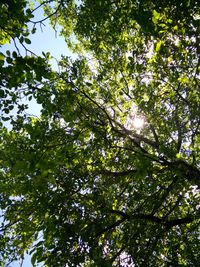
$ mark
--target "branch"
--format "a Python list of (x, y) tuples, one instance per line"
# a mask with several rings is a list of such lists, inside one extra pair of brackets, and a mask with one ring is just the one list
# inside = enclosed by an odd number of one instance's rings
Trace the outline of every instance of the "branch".
[(130, 98), (128, 99), (132, 99), (132, 98), (129, 93), (130, 91), (128, 83), (125, 77), (123, 72), (120, 70), (120, 72), (122, 76), (126, 86), (127, 90), (127, 91), (126, 93), (124, 89), (121, 90)]
[(134, 214), (136, 215), (132, 215), (131, 218), (132, 219), (142, 219), (153, 222), (158, 223), (159, 223), (159, 224), (163, 222), (163, 219), (160, 218), (150, 214)]
[[(37, 56), (37, 55), (26, 47), (23, 43), (20, 42), (20, 43), (25, 50), (26, 52), (26, 56), (28, 52), (33, 56), (33, 54), (36, 58)], [(18, 39), (19, 39), (19, 38), (18, 37)]]
[(96, 237), (98, 237), (102, 235), (104, 233), (114, 229), (127, 220), (129, 221), (132, 220), (143, 220), (151, 222), (165, 226), (168, 229), (178, 225), (186, 224), (190, 223), (194, 221), (194, 217), (190, 216), (183, 218), (171, 220), (167, 221), (162, 218), (157, 217), (151, 214), (142, 214), (138, 213), (138, 214), (129, 215), (126, 213), (122, 211), (118, 210), (108, 210), (108, 212), (121, 216), (122, 218), (116, 221), (112, 224), (106, 227), (97, 234)]
[(45, 1), (40, 4), (32, 10), (32, 14), (34, 12), (42, 6), (42, 5), (53, 2), (55, 0), (48, 0), (50, 1)]
[(102, 231), (97, 234), (96, 237), (98, 237), (102, 235), (104, 233), (114, 229), (115, 228), (121, 224), (127, 219), (125, 218), (121, 218), (123, 219), (118, 220), (109, 226), (105, 227)]
[(161, 189), (157, 192), (161, 191), (159, 192), (163, 195), (160, 196), (160, 193), (157, 197), (157, 200), (151, 213), (152, 215), (156, 213), (162, 206), (162, 204), (166, 199), (170, 193), (173, 189), (176, 183), (177, 179), (176, 175), (171, 182), (166, 189), (166, 187), (161, 187)]
[(117, 126), (118, 126), (122, 129), (118, 129), (114, 128), (115, 131), (118, 130), (118, 132), (124, 135), (129, 136), (130, 140), (133, 142), (138, 144), (139, 143), (143, 141), (145, 143), (151, 146), (156, 149), (157, 149), (157, 143), (147, 138), (142, 135), (135, 133), (131, 130), (127, 129), (122, 125), (118, 122), (116, 122)]
[(54, 12), (50, 14), (46, 17), (45, 18), (38, 21), (31, 21), (30, 19), (30, 22), (34, 24), (34, 25), (40, 23), (41, 24), (42, 23), (54, 15), (57, 14), (57, 13), (59, 10), (61, 6), (61, 4), (59, 4), (57, 8)]
[[(185, 224), (190, 223), (194, 221), (194, 217), (190, 216), (188, 216), (184, 218), (177, 219), (171, 220), (164, 220), (164, 218), (160, 218), (155, 216), (151, 214), (137, 214), (129, 215), (124, 212), (117, 210), (110, 210), (110, 212), (121, 216), (124, 222), (124, 220), (140, 219), (149, 221), (154, 222), (160, 224), (162, 224), (168, 228), (170, 228), (177, 225)], [(117, 222), (119, 222), (118, 220)]]
[(152, 125), (153, 124), (149, 124), (149, 125), (154, 137), (156, 146), (157, 146), (158, 149), (159, 146), (159, 139), (155, 129)]
[(81, 91), (80, 91), (83, 95), (98, 107), (99, 109), (103, 111), (103, 112), (106, 116), (107, 117), (112, 128), (114, 127), (113, 124), (113, 122), (108, 113), (104, 108), (93, 99), (89, 96), (85, 93), (87, 92)]
[(180, 159), (175, 161), (174, 161), (169, 164), (170, 167), (180, 170), (183, 175), (183, 177), (189, 181), (194, 182), (200, 189), (200, 170), (195, 166), (193, 166), (187, 163), (186, 161)]
[(167, 221), (165, 222), (165, 226), (168, 228), (173, 228), (171, 227), (179, 225), (183, 224), (187, 224), (190, 223), (194, 221), (194, 218), (190, 217), (186, 217), (184, 218), (178, 219)]
[(178, 132), (177, 148), (177, 153), (180, 151), (182, 143), (182, 138), (181, 133), (182, 135), (181, 130), (181, 126), (177, 118), (175, 118), (175, 121)]
[(126, 219), (130, 219), (130, 216), (124, 212), (119, 210), (112, 210), (114, 209), (108, 211), (111, 213), (113, 213), (119, 215), (124, 218)]

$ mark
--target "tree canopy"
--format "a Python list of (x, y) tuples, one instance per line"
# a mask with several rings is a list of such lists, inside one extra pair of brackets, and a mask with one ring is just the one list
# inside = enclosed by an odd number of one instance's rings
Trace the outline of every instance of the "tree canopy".
[[(33, 267), (40, 263), (48, 267), (61, 266), (147, 266), (151, 267), (180, 266), (199, 266), (200, 258), (199, 206), (200, 196), (200, 44), (200, 8), (197, 0), (172, 0), (168, 1), (148, 0), (135, 1), (123, 0), (78, 0), (20, 1), (1, 1), (0, 8), (0, 46), (13, 39), (15, 51), (0, 52), (0, 106), (1, 110), (0, 149), (0, 203), (1, 213), (0, 242), (0, 254), (1, 266), (7, 266), (15, 260), (23, 260), (24, 253), (31, 253)], [(59, 71), (52, 70), (50, 63), (51, 54), (47, 53), (40, 57), (34, 54), (27, 48), (31, 41), (31, 35), (48, 19), (54, 29), (59, 28), (68, 45), (77, 55), (76, 60), (64, 55), (59, 63)], [(23, 96), (30, 100), (35, 99), (41, 108), (41, 117), (34, 117), (26, 113), (27, 104), (22, 101)], [(44, 18), (35, 22), (34, 15), (37, 9), (44, 9)], [(4, 125), (5, 120), (13, 127), (8, 130)], [(25, 55), (21, 54), (20, 46), (25, 49)], [(11, 114), (13, 109), (17, 110), (16, 115)]]

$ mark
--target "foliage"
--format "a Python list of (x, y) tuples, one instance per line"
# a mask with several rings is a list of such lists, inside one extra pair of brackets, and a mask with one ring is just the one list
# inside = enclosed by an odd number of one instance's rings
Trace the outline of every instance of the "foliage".
[[(1, 130), (1, 170), (0, 181), (3, 221), (1, 229), (1, 255), (3, 264), (17, 258), (23, 258), (24, 252), (29, 251), (32, 256), (33, 265), (43, 261), (44, 266), (198, 266), (200, 260), (199, 247), (199, 231), (200, 143), (199, 130), (200, 120), (199, 75), (200, 62), (199, 29), (199, 10), (198, 1), (95, 1), (87, 0), (80, 2), (64, 1), (47, 1), (41, 3), (53, 26), (57, 23), (62, 26), (62, 32), (67, 42), (77, 51), (84, 51), (75, 61), (65, 56), (60, 62), (60, 71), (55, 73), (48, 64), (48, 54), (43, 58), (37, 57), (12, 55), (8, 52), (6, 58), (8, 64), (2, 68), (5, 79), (3, 89), (13, 93), (8, 108), (4, 106), (9, 96), (3, 95), (3, 111), (10, 120), (10, 107), (18, 96), (19, 92), (34, 98), (41, 106), (41, 118), (33, 118), (25, 115), (23, 108), (18, 110), (18, 116), (11, 118), (12, 130), (8, 131), (4, 126)], [(140, 128), (134, 125), (134, 118), (141, 118), (145, 124)], [(11, 72), (13, 80), (6, 79)]]
[(27, 28), (27, 23), (32, 17), (31, 10), (27, 8), (27, 1), (25, 0), (18, 0), (20, 1), (10, 0), (8, 1), (2, 0), (0, 4), (0, 15), (1, 13), (0, 22), (0, 45), (2, 45), (10, 41), (11, 38), (19, 38), (28, 33)]

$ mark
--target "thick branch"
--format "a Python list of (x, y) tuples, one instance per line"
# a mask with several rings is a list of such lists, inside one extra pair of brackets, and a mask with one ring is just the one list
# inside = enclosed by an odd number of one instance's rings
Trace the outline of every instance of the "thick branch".
[[(114, 213), (121, 216), (124, 220), (131, 220), (140, 219), (153, 222), (160, 224), (162, 224), (168, 228), (170, 228), (177, 225), (185, 224), (190, 223), (194, 221), (194, 219), (192, 216), (188, 216), (184, 218), (182, 218), (171, 220), (165, 220), (164, 218), (160, 218), (150, 214), (137, 214), (129, 215), (124, 212), (117, 210), (110, 210), (111, 213)], [(119, 222), (118, 220), (117, 222)]]
[(183, 160), (178, 160), (173, 162), (172, 162), (169, 164), (172, 168), (180, 171), (183, 177), (189, 181), (194, 182), (200, 189), (200, 170), (195, 166), (189, 164)]
[(184, 218), (178, 219), (167, 221), (165, 222), (165, 226), (168, 228), (173, 228), (171, 227), (179, 225), (183, 224), (187, 224), (190, 223), (194, 221), (194, 218), (190, 217), (186, 217)]

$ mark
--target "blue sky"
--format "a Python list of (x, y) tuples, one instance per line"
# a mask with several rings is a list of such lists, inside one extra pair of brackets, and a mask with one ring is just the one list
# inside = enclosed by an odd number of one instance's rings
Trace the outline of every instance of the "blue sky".
[[(67, 47), (67, 46), (63, 37), (59, 36), (59, 33), (56, 35), (54, 30), (48, 25), (48, 21), (44, 21), (45, 26), (42, 26), (42, 31), (39, 25), (37, 25), (37, 30), (35, 34), (30, 36), (31, 43), (30, 45), (26, 45), (28, 49), (35, 53), (37, 55), (42, 55), (42, 52), (50, 52), (52, 56), (58, 60), (61, 58), (61, 54), (65, 55), (66, 56), (73, 56), (72, 51), (71, 53)], [(25, 255), (25, 258), (22, 265), (21, 264), (20, 266), (21, 262), (15, 262), (8, 266), (13, 267), (32, 267), (30, 255)], [(29, 108), (28, 112), (35, 115), (39, 115), (39, 111), (40, 109), (38, 105), (35, 101), (32, 101), (28, 104), (30, 104), (30, 108)], [(13, 43), (9, 44), (7, 44), (0, 48), (1, 52), (5, 52), (7, 50), (16, 50)], [(43, 13), (40, 9), (35, 16), (34, 21), (40, 20), (43, 15)], [(57, 70), (57, 62), (56, 60), (52, 60), (52, 67)], [(19, 43), (18, 49), (19, 47), (20, 52), (23, 53), (25, 52), (22, 46), (21, 47)]]
[[(37, 55), (42, 55), (42, 52), (51, 52), (52, 56), (59, 60), (61, 56), (61, 54), (69, 56), (73, 56), (73, 53), (68, 49), (64, 39), (63, 37), (59, 35), (59, 32), (56, 33), (54, 29), (50, 26), (48, 20), (45, 20), (41, 26), (40, 26), (39, 22), (36, 26), (37, 30), (35, 34), (31, 34), (29, 37), (30, 41), (31, 39), (31, 44), (29, 45), (26, 44), (26, 47)], [(42, 9), (38, 9), (37, 12), (32, 20), (35, 21), (39, 21), (43, 17), (43, 13)], [(11, 44), (7, 44), (2, 47), (1, 50), (3, 52), (9, 49), (13, 50), (13, 49), (17, 50), (14, 47), (13, 43), (11, 40)], [(18, 44), (18, 47), (21, 53), (25, 52), (24, 48)], [(30, 23), (30, 29), (32, 29), (33, 25), (34, 24)], [(51, 62), (56, 66), (56, 59), (55, 62)]]

